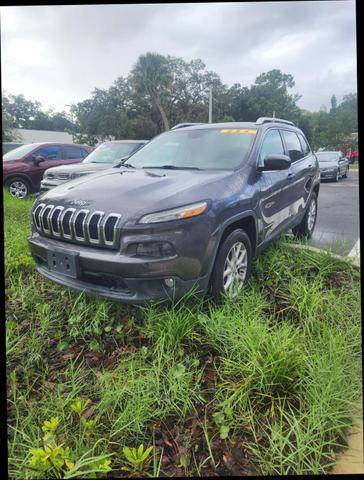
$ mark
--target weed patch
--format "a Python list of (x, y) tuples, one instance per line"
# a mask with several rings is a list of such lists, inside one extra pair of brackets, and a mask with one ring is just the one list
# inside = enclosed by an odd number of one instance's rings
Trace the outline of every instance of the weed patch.
[(345, 433), (352, 422), (361, 389), (361, 346), (360, 275), (350, 264), (316, 252), (287, 249), (282, 242), (273, 246), (254, 262), (252, 278), (235, 301), (226, 300), (217, 307), (205, 299), (191, 295), (170, 306), (129, 307), (71, 292), (37, 275), (27, 244), (30, 227), (31, 200), (17, 201), (4, 192), (5, 236), (6, 317), (9, 471), (10, 478), (100, 478), (110, 476), (183, 476), (277, 474), (283, 475), (328, 473), (335, 460), (336, 451), (345, 446)]

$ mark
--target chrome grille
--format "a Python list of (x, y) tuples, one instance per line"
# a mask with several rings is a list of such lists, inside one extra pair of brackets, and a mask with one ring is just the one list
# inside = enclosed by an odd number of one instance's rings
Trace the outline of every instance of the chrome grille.
[(84, 209), (67, 208), (50, 204), (39, 203), (32, 212), (33, 222), (38, 232), (44, 235), (78, 243), (89, 244), (106, 248), (117, 248), (117, 243), (119, 239), (119, 226), (121, 215), (116, 213), (105, 214), (103, 211), (91, 211)]
[(57, 178), (61, 180), (64, 180), (70, 178), (70, 174), (68, 173), (57, 173), (56, 175), (56, 179)]

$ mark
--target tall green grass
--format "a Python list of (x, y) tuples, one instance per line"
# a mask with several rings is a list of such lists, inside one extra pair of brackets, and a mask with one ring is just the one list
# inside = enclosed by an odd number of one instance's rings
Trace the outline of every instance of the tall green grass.
[[(42, 278), (36, 272), (27, 245), (27, 237), (30, 232), (30, 201), (16, 201), (5, 194), (6, 329), (9, 436), (9, 475), (13, 478), (31, 478), (33, 473), (25, 467), (30, 449), (41, 445), (42, 421), (58, 416), (61, 420), (59, 432), (63, 442), (72, 449), (77, 459), (84, 455), (90, 443), (95, 446), (94, 455), (113, 454), (112, 467), (116, 473), (123, 465), (122, 450), (124, 446), (152, 445), (154, 441), (153, 424), (172, 418), (182, 433), (191, 414), (199, 420), (203, 433), (201, 449), (205, 449), (207, 458), (196, 460), (191, 432), (186, 431), (186, 448), (194, 459), (185, 470), (186, 475), (200, 475), (203, 463), (217, 470), (223, 461), (211, 442), (221, 434), (212, 413), (224, 412), (229, 429), (227, 443), (242, 438), (249, 449), (255, 472), (266, 474), (306, 474), (327, 473), (335, 459), (335, 451), (345, 444), (346, 431), (351, 424), (361, 389), (361, 317), (359, 273), (351, 265), (324, 254), (293, 250), (279, 243), (268, 250), (253, 264), (253, 275), (238, 299), (225, 301), (218, 307), (192, 294), (177, 303), (168, 306), (156, 305), (134, 308), (73, 293)], [(97, 420), (89, 434), (80, 428), (71, 406), (79, 397), (90, 400), (90, 418)], [(157, 448), (153, 471), (163, 475), (162, 450)], [(212, 380), (205, 380), (212, 373)]]

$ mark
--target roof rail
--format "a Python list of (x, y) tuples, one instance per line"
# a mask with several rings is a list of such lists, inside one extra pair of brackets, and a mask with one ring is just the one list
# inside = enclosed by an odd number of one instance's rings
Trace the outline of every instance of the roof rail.
[(282, 119), (271, 117), (259, 117), (255, 123), (258, 124), (271, 123), (269, 122), (276, 123), (281, 123), (290, 125), (294, 126), (294, 123), (290, 121)]
[(180, 128), (191, 126), (198, 125), (201, 125), (205, 123), (181, 123), (179, 124), (178, 124), (172, 127), (171, 130), (174, 130)]

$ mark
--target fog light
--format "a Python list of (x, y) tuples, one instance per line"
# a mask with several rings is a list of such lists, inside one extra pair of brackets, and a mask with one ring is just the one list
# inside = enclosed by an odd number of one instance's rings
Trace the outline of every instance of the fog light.
[(174, 286), (174, 282), (173, 278), (166, 278), (168, 279), (164, 279), (165, 285), (170, 288), (172, 288)]
[(168, 242), (145, 242), (141, 243), (137, 243), (129, 244), (126, 252), (130, 255), (135, 255), (141, 257), (151, 257), (155, 258), (170, 257), (175, 255), (175, 251), (172, 245)]

